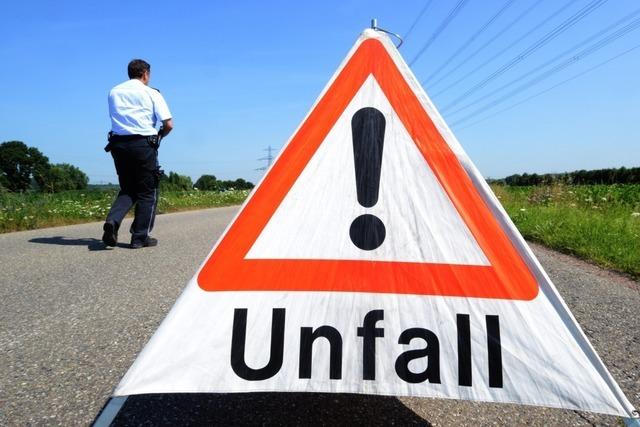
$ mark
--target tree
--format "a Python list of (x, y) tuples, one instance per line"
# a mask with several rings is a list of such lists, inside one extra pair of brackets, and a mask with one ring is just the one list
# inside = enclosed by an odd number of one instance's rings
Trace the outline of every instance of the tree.
[(82, 190), (86, 189), (89, 181), (87, 175), (78, 168), (72, 165), (65, 163), (52, 165), (44, 177), (43, 183), (40, 187), (43, 192), (56, 192), (72, 190)]
[(196, 189), (204, 191), (215, 191), (220, 190), (219, 180), (213, 175), (202, 175), (196, 182), (194, 186)]
[(202, 175), (195, 183), (194, 187), (200, 190), (207, 191), (219, 191), (236, 190), (253, 189), (254, 184), (241, 178), (234, 180), (219, 180), (213, 175)]
[(0, 184), (11, 191), (26, 191), (30, 186), (32, 177), (41, 188), (44, 183), (44, 178), (50, 168), (49, 159), (40, 152), (37, 148), (29, 147), (21, 141), (9, 141), (0, 144)]
[(235, 187), (235, 181), (229, 180), (224, 180), (222, 181), (218, 181), (219, 190), (222, 191), (233, 190), (237, 189)]
[(234, 188), (239, 190), (252, 189), (254, 186), (254, 184), (245, 180), (241, 178), (239, 178), (234, 181)]
[[(618, 168), (613, 168), (593, 170), (579, 170), (571, 172), (539, 175), (535, 174), (512, 175), (507, 177), (503, 180), (507, 185), (514, 186), (541, 185), (539, 184), (549, 185), (557, 183), (572, 185), (588, 185), (601, 184), (605, 185), (620, 184), (640, 184), (640, 167), (629, 168), (623, 167)], [(496, 180), (491, 181), (496, 182)]]
[(161, 178), (160, 182), (160, 186), (161, 190), (168, 191), (187, 191), (193, 189), (193, 184), (190, 176), (180, 175), (174, 172), (170, 172), (168, 176), (166, 175)]

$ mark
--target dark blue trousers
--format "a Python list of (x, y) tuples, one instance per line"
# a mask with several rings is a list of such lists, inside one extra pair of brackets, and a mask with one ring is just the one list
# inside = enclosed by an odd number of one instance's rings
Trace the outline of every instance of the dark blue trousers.
[(111, 152), (119, 180), (120, 190), (107, 216), (107, 221), (114, 221), (117, 230), (129, 210), (135, 205), (135, 216), (131, 229), (132, 237), (131, 242), (145, 242), (153, 227), (156, 211), (159, 178), (157, 174), (158, 165), (157, 156), (157, 151), (150, 146), (145, 138), (112, 144)]

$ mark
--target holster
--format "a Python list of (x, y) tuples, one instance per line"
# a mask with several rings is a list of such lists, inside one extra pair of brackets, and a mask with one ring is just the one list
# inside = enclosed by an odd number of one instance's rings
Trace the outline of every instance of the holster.
[(146, 137), (148, 143), (154, 150), (158, 150), (160, 145), (160, 140), (159, 135), (152, 135)]
[(109, 132), (108, 133), (108, 138), (107, 136), (108, 143), (104, 148), (105, 152), (110, 152), (112, 148), (112, 140), (113, 132), (111, 131)]

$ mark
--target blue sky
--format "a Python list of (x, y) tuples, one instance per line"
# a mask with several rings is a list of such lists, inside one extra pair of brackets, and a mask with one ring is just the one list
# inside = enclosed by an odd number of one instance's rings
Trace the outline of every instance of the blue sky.
[[(152, 85), (162, 90), (175, 118), (176, 129), (161, 147), (161, 162), (165, 170), (190, 175), (194, 180), (206, 172), (223, 179), (243, 178), (256, 182), (263, 172), (256, 171), (268, 145), (279, 149), (287, 141), (371, 17), (377, 17), (380, 26), (403, 35), (416, 23), (400, 52), (411, 63), (458, 1), (434, 0), (418, 22), (426, 1), (304, 1), (97, 2), (75, 1), (57, 2), (9, 2), (3, 5), (3, 24), (0, 28), (0, 141), (21, 140), (40, 149), (52, 162), (76, 164), (90, 176), (91, 182), (117, 182), (111, 159), (102, 149), (109, 126), (106, 98), (109, 88), (126, 79), (126, 63), (136, 56), (152, 63)], [(577, 23), (442, 114), (484, 176), (496, 177), (525, 172), (554, 172), (584, 169), (640, 165), (640, 47), (604, 65), (599, 64), (640, 44), (640, 29), (631, 32), (492, 108), (457, 125), (462, 117), (521, 84), (517, 83), (500, 93), (495, 90), (513, 80), (527, 82), (523, 75), (640, 8), (637, 0), (609, 0)], [(500, 69), (592, 0), (516, 0), (438, 76), (424, 84), (438, 108), (444, 108)], [(411, 67), (419, 79), (427, 79), (508, 1), (504, 0), (468, 0), (449, 24)], [(535, 3), (539, 3), (528, 14), (455, 72), (448, 72)], [(595, 67), (599, 67), (520, 105), (483, 120), (487, 116)], [(445, 92), (437, 93), (494, 55), (495, 59)], [(477, 104), (456, 115), (450, 112), (478, 99)], [(570, 4), (559, 15), (549, 16), (564, 4)], [(521, 37), (523, 41), (504, 49)], [(561, 58), (570, 58), (579, 48)]]

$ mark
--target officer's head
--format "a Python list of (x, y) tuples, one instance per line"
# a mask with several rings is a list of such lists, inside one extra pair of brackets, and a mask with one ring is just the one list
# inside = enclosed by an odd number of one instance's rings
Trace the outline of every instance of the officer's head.
[(145, 61), (141, 59), (135, 59), (130, 61), (128, 65), (128, 75), (130, 79), (137, 79), (141, 80), (144, 84), (148, 84), (150, 77), (150, 65)]

